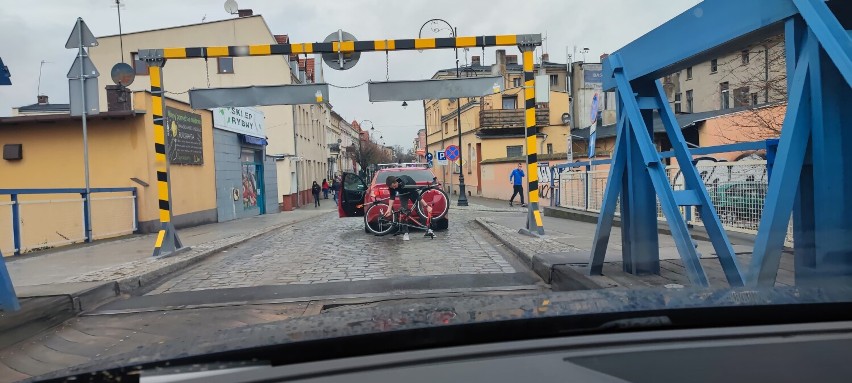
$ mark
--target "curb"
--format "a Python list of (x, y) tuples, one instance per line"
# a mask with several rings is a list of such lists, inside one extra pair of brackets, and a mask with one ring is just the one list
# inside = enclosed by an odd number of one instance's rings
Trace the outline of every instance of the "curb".
[(475, 218), (477, 223), (511, 251), (517, 255), (523, 263), (546, 283), (550, 284), (552, 291), (570, 291), (604, 288), (588, 277), (572, 269), (569, 265), (577, 263), (577, 257), (588, 259), (588, 252), (546, 253), (540, 254), (528, 252), (495, 231), (491, 225), (497, 225), (480, 218)]
[[(238, 240), (206, 250), (193, 257), (150, 271), (146, 273), (125, 278), (114, 281), (115, 285), (116, 296), (123, 294), (131, 294), (146, 290), (154, 286), (157, 282), (200, 262), (224, 250), (241, 244), (274, 231), (306, 221), (321, 216), (321, 215), (308, 217), (290, 222), (268, 227)], [(102, 300), (89, 307), (94, 308), (106, 302), (106, 300)], [(81, 312), (88, 309), (81, 308)]]
[(23, 304), (20, 311), (10, 313), (0, 312), (0, 350), (37, 335), (82, 313), (95, 308), (123, 294), (131, 295), (155, 287), (157, 282), (167, 278), (224, 250), (280, 229), (322, 216), (321, 214), (265, 228), (238, 240), (206, 250), (195, 256), (143, 274), (112, 281), (105, 281), (101, 284), (82, 291), (62, 295), (22, 298), (22, 302), (32, 302), (28, 304)]

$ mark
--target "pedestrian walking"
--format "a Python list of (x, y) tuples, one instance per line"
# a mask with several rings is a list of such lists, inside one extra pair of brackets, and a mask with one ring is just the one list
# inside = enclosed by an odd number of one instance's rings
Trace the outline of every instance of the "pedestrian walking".
[(321, 186), (322, 187), (322, 191), (324, 195), (324, 199), (328, 199), (329, 190), (330, 186), (327, 180), (328, 179), (323, 179)]
[(319, 207), (320, 205), (319, 197), (321, 189), (321, 186), (315, 181), (313, 181), (312, 188), (312, 194), (314, 198), (315, 206), (315, 207)]
[(513, 206), (513, 202), (516, 195), (520, 195), (521, 206), (524, 207), (526, 206), (524, 199), (523, 180), (525, 175), (522, 169), (524, 164), (518, 162), (517, 168), (513, 170), (509, 177), (510, 183), (512, 183), (514, 190), (509, 202), (509, 206)]
[(338, 190), (340, 186), (340, 185), (336, 176), (332, 181), (331, 190), (335, 204), (337, 204), (338, 200)]

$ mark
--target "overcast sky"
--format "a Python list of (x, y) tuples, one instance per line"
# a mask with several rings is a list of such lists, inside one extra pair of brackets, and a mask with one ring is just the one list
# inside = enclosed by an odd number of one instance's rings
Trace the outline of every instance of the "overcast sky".
[[(240, 8), (249, 8), (262, 15), (275, 34), (289, 34), (292, 42), (320, 42), (330, 33), (342, 29), (363, 40), (416, 37), (423, 23), (432, 18), (443, 18), (459, 29), (459, 35), (542, 33), (547, 38), (543, 47), (553, 62), (566, 62), (566, 47), (589, 48), (587, 62), (598, 62), (601, 53), (610, 53), (699, 2), (695, 0), (470, 0), (387, 1), (371, 0), (312, 0), (308, 1), (272, 0), (237, 0)], [(58, 0), (16, 1), (2, 0), (0, 11), (0, 56), (11, 71), (13, 86), (0, 86), (0, 116), (10, 116), (12, 108), (36, 102), (40, 62), (46, 60), (41, 77), (41, 92), (49, 96), (52, 103), (68, 103), (68, 91), (66, 74), (75, 56), (74, 51), (64, 49), (64, 44), (78, 16), (83, 18), (96, 36), (118, 34), (118, 25), (114, 0)], [(389, 68), (384, 53), (365, 53), (353, 69), (341, 72), (324, 67), (326, 82), (337, 85), (355, 85), (370, 80), (428, 79), (439, 69), (455, 67), (453, 50), (398, 52), (389, 55)], [(397, 103), (369, 103), (366, 86), (352, 89), (331, 89), (330, 100), (336, 111), (349, 121), (369, 119), (381, 130), (386, 142), (409, 147), (423, 121), (423, 106), (416, 102), (404, 109)], [(224, 0), (122, 0), (126, 5), (122, 10), (123, 32), (130, 32), (216, 20), (233, 17), (224, 11)], [(109, 83), (109, 68), (98, 68), (101, 73), (100, 87)], [(494, 49), (486, 49), (484, 65), (494, 64)], [(447, 31), (431, 32), (427, 27), (423, 37), (446, 37)], [(468, 51), (467, 56), (482, 55), (481, 48)], [(507, 48), (507, 54), (517, 54), (517, 48)], [(464, 54), (460, 54), (462, 65), (465, 61)]]

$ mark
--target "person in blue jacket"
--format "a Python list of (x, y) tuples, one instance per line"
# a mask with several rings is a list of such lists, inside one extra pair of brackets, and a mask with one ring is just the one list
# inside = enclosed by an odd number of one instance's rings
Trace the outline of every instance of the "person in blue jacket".
[(513, 184), (514, 190), (513, 194), (509, 202), (510, 206), (513, 206), (513, 202), (516, 195), (520, 195), (521, 205), (522, 207), (526, 207), (524, 200), (523, 179), (525, 175), (522, 169), (524, 164), (519, 163), (516, 169), (511, 172), (509, 179), (512, 184)]

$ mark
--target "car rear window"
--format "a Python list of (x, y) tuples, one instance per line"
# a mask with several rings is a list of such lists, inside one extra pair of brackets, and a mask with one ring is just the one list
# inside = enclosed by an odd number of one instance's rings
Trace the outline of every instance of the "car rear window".
[(417, 182), (432, 182), (434, 177), (433, 173), (429, 170), (425, 169), (410, 169), (412, 170), (396, 171), (381, 171), (377, 173), (376, 178), (376, 183), (383, 183), (386, 178), (391, 175), (398, 177), (402, 175), (408, 175)]

